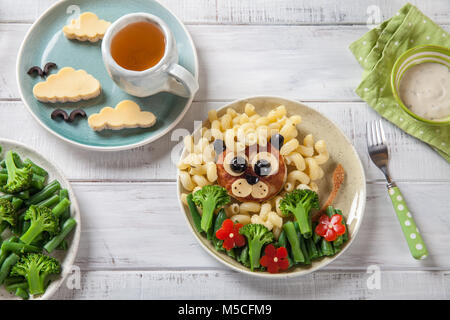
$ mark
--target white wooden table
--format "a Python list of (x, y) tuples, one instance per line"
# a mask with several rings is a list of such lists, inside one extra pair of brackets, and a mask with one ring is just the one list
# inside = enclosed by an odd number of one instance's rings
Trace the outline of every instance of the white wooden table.
[[(161, 0), (185, 22), (197, 46), (200, 64), (200, 89), (189, 113), (178, 127), (192, 129), (194, 120), (201, 120), (210, 108), (216, 108), (234, 99), (258, 94), (277, 95), (292, 97), (316, 108), (337, 123), (355, 145), (366, 171), (368, 191), (365, 219), (354, 243), (344, 255), (320, 272), (287, 281), (271, 281), (258, 279), (234, 272), (215, 261), (200, 246), (190, 232), (177, 204), (175, 181), (176, 169), (170, 158), (170, 152), (175, 144), (168, 135), (149, 145), (135, 150), (113, 153), (99, 153), (83, 151), (61, 141), (40, 127), (28, 112), (19, 97), (15, 76), (15, 61), (19, 46), (31, 24), (54, 0), (0, 0), (0, 136), (20, 141), (38, 150), (61, 167), (73, 185), (82, 209), (82, 238), (76, 264), (81, 269), (81, 290), (64, 285), (55, 297), (61, 299), (161, 299), (166, 298), (207, 299), (309, 299), (341, 298), (347, 299), (408, 298), (450, 298), (450, 165), (424, 144), (407, 135), (389, 123), (385, 125), (392, 152), (391, 170), (414, 213), (430, 252), (428, 260), (418, 262), (411, 258), (392, 209), (381, 174), (370, 162), (366, 153), (364, 123), (379, 117), (354, 92), (361, 76), (361, 69), (348, 50), (348, 45), (367, 31), (368, 14), (379, 8), (383, 20), (393, 15), (406, 1), (366, 0), (362, 1), (292, 0), (275, 1), (265, 0)], [(450, 2), (446, 0), (411, 1), (437, 23), (450, 31)], [(379, 278), (367, 272), (368, 267), (380, 270)], [(370, 285), (373, 279), (381, 281), (378, 289)]]

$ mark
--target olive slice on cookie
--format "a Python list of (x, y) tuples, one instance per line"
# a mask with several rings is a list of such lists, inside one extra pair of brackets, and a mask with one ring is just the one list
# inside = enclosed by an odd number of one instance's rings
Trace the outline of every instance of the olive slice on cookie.
[(229, 152), (225, 157), (223, 161), (223, 167), (226, 172), (232, 176), (236, 176), (236, 177), (241, 175), (246, 171), (248, 164), (248, 160), (246, 156), (242, 154), (243, 155), (237, 155), (232, 152)]

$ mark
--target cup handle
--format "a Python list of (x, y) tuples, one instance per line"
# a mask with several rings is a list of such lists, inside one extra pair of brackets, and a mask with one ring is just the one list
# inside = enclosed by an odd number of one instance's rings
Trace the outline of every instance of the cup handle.
[(173, 78), (169, 85), (169, 91), (177, 95), (184, 97), (188, 97), (192, 96), (198, 91), (199, 85), (197, 81), (192, 74), (183, 67), (177, 64), (172, 64), (167, 72)]

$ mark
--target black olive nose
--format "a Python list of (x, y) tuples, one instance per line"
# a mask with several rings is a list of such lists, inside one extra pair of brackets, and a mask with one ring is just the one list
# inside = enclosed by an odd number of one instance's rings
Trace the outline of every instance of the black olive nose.
[(246, 175), (245, 178), (247, 182), (251, 185), (253, 185), (259, 182), (259, 178), (256, 176), (250, 175)]

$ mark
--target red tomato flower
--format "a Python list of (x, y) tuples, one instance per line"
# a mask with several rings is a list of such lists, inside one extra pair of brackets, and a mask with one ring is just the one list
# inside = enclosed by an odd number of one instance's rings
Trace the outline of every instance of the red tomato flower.
[(289, 266), (289, 262), (287, 258), (288, 253), (285, 247), (279, 247), (277, 250), (272, 244), (268, 244), (265, 249), (265, 254), (260, 260), (260, 264), (264, 267), (266, 267), (269, 273), (277, 273), (281, 270), (286, 270)]
[(245, 245), (245, 237), (239, 233), (239, 229), (244, 225), (237, 223), (235, 225), (231, 219), (226, 219), (223, 223), (221, 228), (216, 232), (216, 236), (219, 240), (223, 240), (223, 246), (226, 250), (230, 250), (235, 247), (241, 247)]
[(319, 218), (319, 223), (315, 230), (316, 234), (323, 237), (328, 241), (333, 241), (337, 239), (337, 237), (344, 234), (346, 230), (345, 224), (342, 224), (342, 216), (338, 214), (333, 214), (330, 219), (325, 213)]

